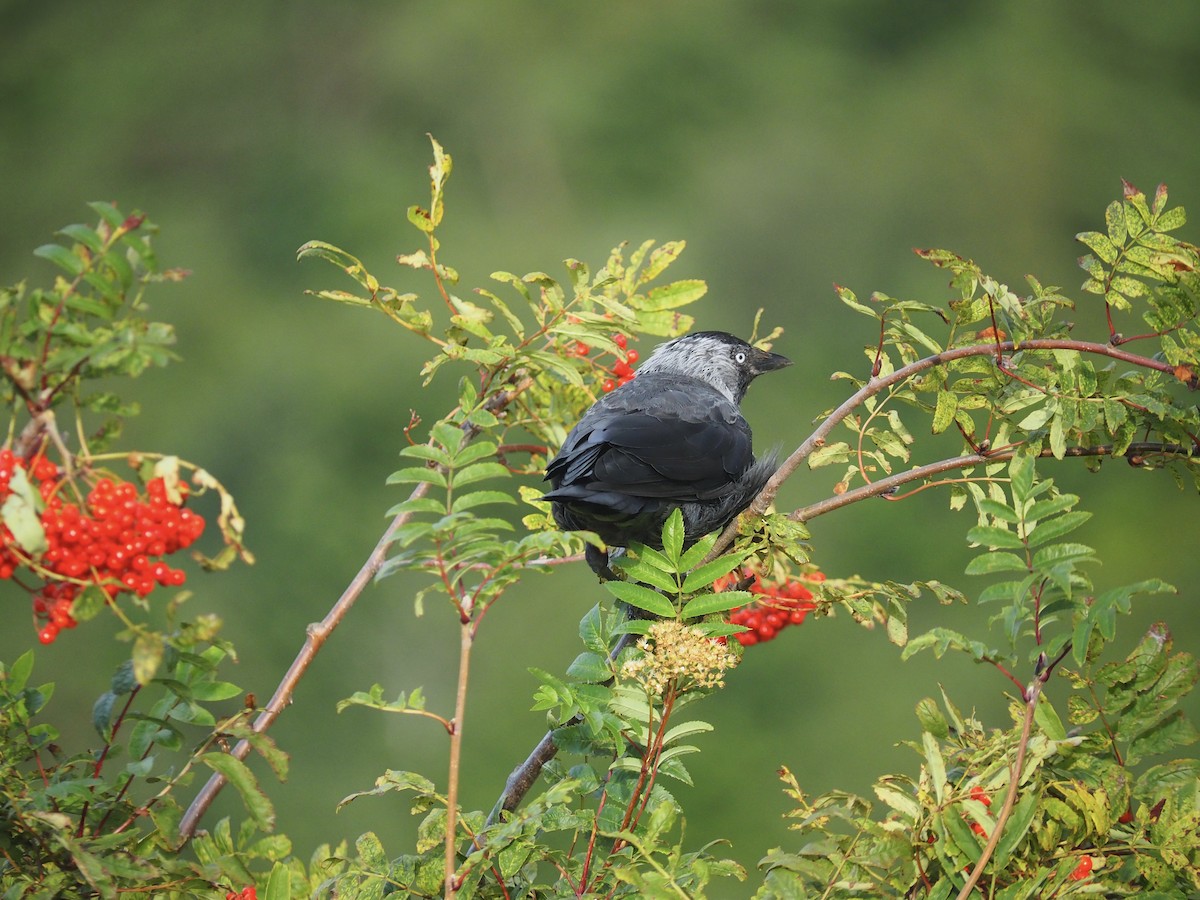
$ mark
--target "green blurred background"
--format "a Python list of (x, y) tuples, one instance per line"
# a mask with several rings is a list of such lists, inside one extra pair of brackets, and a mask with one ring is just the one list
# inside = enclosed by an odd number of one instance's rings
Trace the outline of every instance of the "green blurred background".
[[(1165, 180), (1176, 203), (1200, 205), (1200, 5), (1193, 2), (925, 3), (456, 3), (54, 4), (0, 3), (0, 280), (47, 282), (51, 267), (29, 254), (61, 225), (90, 217), (84, 201), (104, 199), (145, 210), (161, 228), (160, 258), (195, 274), (150, 293), (154, 314), (177, 324), (183, 363), (132, 384), (146, 411), (125, 430), (124, 447), (175, 451), (210, 468), (239, 498), (259, 564), (217, 576), (193, 574), (194, 611), (217, 609), (243, 658), (230, 678), (265, 699), (314, 620), (320, 619), (371, 549), (400, 490), (384, 487), (412, 409), (432, 422), (447, 406), (453, 374), (422, 391), (414, 372), (426, 348), (379, 317), (303, 296), (304, 288), (343, 286), (328, 265), (295, 262), (295, 248), (316, 237), (354, 251), (385, 281), (429, 295), (430, 284), (392, 261), (421, 243), (403, 210), (426, 199), (430, 132), (455, 156), (441, 258), (460, 269), (465, 292), (496, 270), (560, 272), (568, 255), (599, 265), (617, 241), (684, 238), (690, 246), (673, 273), (708, 280), (699, 325), (747, 333), (756, 307), (787, 330), (776, 346), (799, 364), (755, 386), (746, 406), (759, 446), (794, 446), (847, 388), (827, 378), (837, 368), (865, 372), (871, 324), (834, 301), (831, 283), (941, 302), (947, 277), (913, 257), (911, 247), (950, 247), (1021, 290), (1026, 272), (1078, 294), (1075, 232), (1097, 227), (1123, 176), (1148, 192)], [(787, 764), (809, 792), (841, 787), (865, 793), (877, 773), (917, 769), (917, 757), (894, 742), (917, 736), (913, 705), (943, 683), (962, 706), (1003, 727), (1005, 680), (959, 659), (901, 661), (884, 637), (841, 618), (813, 621), (756, 650), (702, 713), (718, 726), (689, 764), (698, 787), (673, 787), (687, 809), (689, 845), (728, 836), (734, 856), (751, 867), (768, 847), (787, 843), (775, 768)], [(444, 782), (445, 737), (431, 723), (355, 710), (336, 716), (334, 702), (379, 680), (390, 694), (423, 684), (433, 709), (451, 708), (458, 629), (441, 607), (415, 618), (411, 582), (398, 577), (373, 586), (318, 659), (273, 734), (293, 756), (291, 779), (271, 792), (298, 853), (373, 828), (393, 855), (410, 848), (415, 824), (401, 798), (358, 801), (335, 817), (334, 804), (387, 768), (417, 769)], [(478, 643), (466, 729), (464, 804), (485, 809), (545, 728), (530, 708), (531, 664), (560, 672), (577, 652), (576, 622), (601, 592), (580, 568), (526, 579), (489, 616)], [(1128, 647), (1150, 620), (1167, 619), (1183, 647), (1197, 648), (1195, 498), (1170, 480), (1109, 463), (1098, 477), (1066, 463), (1053, 470), (1098, 515), (1078, 536), (1100, 550), (1099, 588), (1159, 575), (1180, 587), (1179, 597), (1146, 600), (1123, 636)], [(978, 591), (962, 573), (970, 515), (948, 515), (946, 495), (931, 490), (903, 503), (865, 503), (813, 523), (816, 558), (829, 573), (903, 580), (934, 577)], [(58, 681), (57, 715), (81, 723), (69, 739), (86, 746), (90, 705), (121, 653), (102, 618), (39, 653), (38, 675)], [(913, 610), (914, 629), (941, 623), (979, 630), (988, 613), (921, 602)], [(780, 495), (783, 509), (827, 495), (836, 471), (797, 476)], [(0, 656), (11, 658), (35, 638), (11, 589), (14, 614), (0, 638)], [(1102, 336), (1100, 313), (1091, 297), (1076, 314), (1082, 335)], [(237, 807), (224, 796), (209, 819)]]

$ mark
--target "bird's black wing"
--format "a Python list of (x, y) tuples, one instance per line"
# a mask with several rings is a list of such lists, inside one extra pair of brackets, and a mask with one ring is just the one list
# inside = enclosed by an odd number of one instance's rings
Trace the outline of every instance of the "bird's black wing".
[(703, 381), (678, 376), (658, 375), (639, 378), (600, 399), (579, 422), (546, 472), (554, 488), (583, 488), (590, 491), (683, 502), (721, 497), (753, 461), (750, 429), (734, 402)]

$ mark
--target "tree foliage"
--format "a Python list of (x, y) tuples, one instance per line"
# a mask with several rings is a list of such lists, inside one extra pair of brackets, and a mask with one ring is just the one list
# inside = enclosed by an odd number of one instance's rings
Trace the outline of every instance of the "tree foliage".
[[(151, 589), (104, 555), (66, 573), (50, 552), (72, 544), (47, 524), (57, 496), (74, 496), (76, 518), (103, 520), (92, 494), (114, 459), (130, 456), (138, 477), (129, 501), (181, 509), (192, 493), (214, 492), (225, 549), (209, 565), (247, 558), (235, 505), (211, 474), (163, 453), (100, 453), (124, 407), (116, 394), (87, 394), (91, 382), (169, 362), (170, 327), (145, 321), (142, 290), (162, 279), (140, 218), (98, 204), (99, 226), (64, 228), (66, 241), (36, 251), (64, 271), (51, 289), (14, 288), (0, 295), (0, 343), (14, 463), (1, 515), (10, 576), (29, 588), (35, 615), (67, 628), (107, 611), (120, 617), (132, 654), (94, 705), (99, 751), (64, 750), (48, 717), (53, 685), (32, 686), (33, 651), (0, 668), (0, 884), (7, 897), (222, 893), (243, 896), (705, 896), (714, 878), (751, 879), (717, 844), (690, 848), (674, 784), (691, 784), (686, 758), (720, 737), (700, 716), (701, 701), (734, 677), (740, 656), (787, 625), (840, 613), (881, 630), (902, 655), (959, 653), (993, 669), (1010, 690), (1010, 722), (989, 725), (962, 711), (971, 700), (944, 691), (917, 704), (912, 769), (876, 779), (873, 800), (838, 791), (814, 797), (785, 769), (791, 832), (762, 858), (756, 896), (1038, 897), (1104, 893), (1181, 897), (1200, 889), (1200, 763), (1180, 754), (1199, 737), (1178, 706), (1200, 677), (1195, 657), (1176, 648), (1164, 623), (1128, 649), (1116, 627), (1138, 597), (1175, 590), (1156, 578), (1097, 592), (1088, 573), (1099, 557), (1074, 534), (1091, 515), (1044, 472), (1077, 456), (1095, 469), (1112, 458), (1195, 482), (1199, 424), (1192, 396), (1200, 369), (1198, 248), (1171, 235), (1186, 223), (1161, 186), (1150, 200), (1130, 184), (1105, 212), (1103, 230), (1080, 234), (1086, 278), (1079, 301), (1032, 278), (1021, 295), (949, 250), (917, 251), (950, 276), (950, 298), (938, 304), (836, 290), (840, 303), (872, 320), (864, 370), (837, 373), (851, 393), (803, 439), (740, 522), (685, 549), (679, 515), (665, 522), (661, 549), (633, 547), (593, 605), (579, 624), (580, 652), (564, 674), (537, 670), (533, 706), (550, 730), (488, 808), (460, 799), (462, 744), (473, 737), (466, 711), (474, 643), (490, 609), (519, 578), (549, 577), (596, 536), (558, 532), (532, 482), (581, 413), (616, 381), (636, 377), (637, 342), (687, 332), (705, 284), (663, 277), (685, 247), (682, 241), (616, 247), (598, 269), (567, 259), (564, 274), (498, 272), (466, 298), (440, 244), (453, 159), (434, 140), (428, 204), (407, 211), (421, 243), (396, 262), (433, 282), (433, 301), (384, 282), (353, 254), (321, 240), (305, 243), (298, 257), (332, 263), (349, 282), (313, 295), (384, 317), (430, 348), (416, 379), (458, 376), (456, 406), (430, 425), (413, 419), (389, 483), (403, 492), (380, 543), (263, 708), (220, 675), (233, 650), (213, 616), (182, 617), (183, 594), (171, 601), (166, 630), (144, 616)], [(370, 580), (403, 571), (423, 577), (413, 602), (458, 624), (461, 646), (454, 709), (430, 710), (422, 691), (376, 684), (345, 699), (338, 711), (374, 710), (424, 719), (447, 733), (446, 780), (393, 769), (343, 803), (402, 792), (421, 821), (415, 846), (398, 852), (372, 833), (299, 861), (277, 825), (270, 795), (243, 760), (253, 750), (284, 778), (288, 760), (266, 735), (323, 642)], [(875, 583), (823, 573), (805, 523), (870, 496), (894, 499), (941, 486), (952, 510), (970, 510), (963, 539), (976, 550), (960, 582)], [(942, 626), (911, 635), (907, 609), (922, 597), (993, 608), (987, 633), (970, 635)], [(787, 513), (771, 507), (780, 485), (801, 466), (835, 467), (828, 497)], [(243, 800), (244, 816), (198, 828), (212, 798), (228, 783)], [(1071, 317), (1103, 317), (1107, 342), (1073, 338)], [(185, 810), (182, 797), (200, 768), (213, 773)], [(958, 435), (959, 453), (939, 460), (940, 435)], [(1055, 678), (1069, 688), (1065, 705), (1052, 702), (1045, 688)], [(1125, 336), (1114, 323), (1139, 314), (1146, 330)], [(66, 409), (76, 420), (77, 450), (58, 425)]]

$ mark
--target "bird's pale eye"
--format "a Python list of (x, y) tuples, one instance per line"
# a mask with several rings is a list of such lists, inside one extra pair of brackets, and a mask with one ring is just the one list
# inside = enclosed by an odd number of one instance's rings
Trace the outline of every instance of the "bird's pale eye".
[(735, 360), (739, 365), (744, 364), (747, 360), (747, 354), (743, 351), (738, 351), (735, 355)]

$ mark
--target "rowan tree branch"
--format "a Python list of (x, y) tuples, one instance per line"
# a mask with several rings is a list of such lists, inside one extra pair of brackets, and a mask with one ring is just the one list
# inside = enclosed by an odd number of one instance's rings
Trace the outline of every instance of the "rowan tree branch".
[[(870, 483), (797, 509), (788, 514), (788, 518), (802, 523), (869, 497), (889, 495), (902, 485), (954, 470), (1011, 459), (1017, 449), (1010, 448), (1001, 451), (975, 453), (946, 459), (898, 472)], [(1154, 455), (1190, 455), (1191, 449), (1181, 445), (1152, 442), (1133, 442), (1122, 455), (1132, 463), (1143, 457)], [(1103, 457), (1112, 456), (1113, 445), (1098, 445), (1093, 447), (1067, 447), (1063, 455), (1068, 458)], [(1044, 458), (1053, 456), (1053, 452), (1046, 447), (1038, 455)]]
[[(787, 457), (745, 512), (756, 517), (764, 515), (773, 502), (781, 486), (813, 452), (826, 444), (829, 436), (842, 421), (869, 398), (892, 386), (928, 370), (960, 359), (984, 355), (996, 357), (1000, 354), (1020, 351), (1069, 350), (1108, 357), (1175, 377), (1175, 368), (1168, 363), (1122, 350), (1112, 344), (1060, 338), (1044, 338), (1021, 342), (1007, 341), (982, 343), (953, 348), (920, 359), (899, 368), (885, 376), (872, 377), (825, 418), (809, 436)], [(729, 547), (737, 533), (738, 525), (736, 519), (721, 534), (705, 561), (714, 559)], [(1197, 385), (1194, 379), (1186, 383), (1194, 390)], [(949, 466), (944, 472), (957, 466)]]

